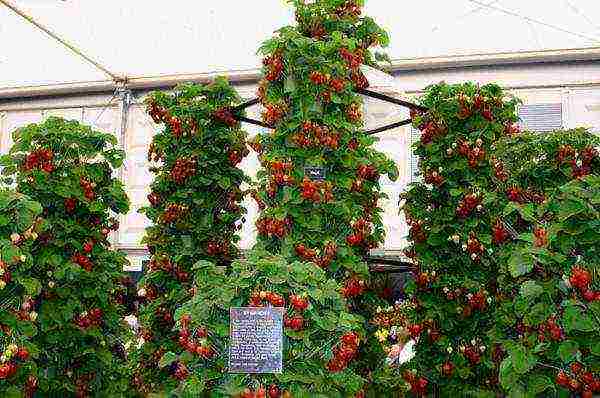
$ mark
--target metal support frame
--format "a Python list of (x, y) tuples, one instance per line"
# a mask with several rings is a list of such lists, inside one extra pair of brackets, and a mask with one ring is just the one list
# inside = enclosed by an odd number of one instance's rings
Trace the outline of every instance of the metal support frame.
[[(423, 106), (399, 99), (383, 94), (375, 92), (370, 90), (357, 88), (356, 93), (363, 95), (401, 106), (421, 112), (427, 112), (429, 109)], [(259, 98), (254, 98), (232, 108), (231, 109), (234, 118), (239, 121), (257, 125), (262, 127), (274, 129), (275, 127), (264, 122), (238, 115), (241, 111), (260, 102)], [(368, 130), (364, 132), (367, 135), (372, 135), (406, 125), (411, 123), (413, 119), (409, 118), (404, 120), (379, 127), (374, 129)]]

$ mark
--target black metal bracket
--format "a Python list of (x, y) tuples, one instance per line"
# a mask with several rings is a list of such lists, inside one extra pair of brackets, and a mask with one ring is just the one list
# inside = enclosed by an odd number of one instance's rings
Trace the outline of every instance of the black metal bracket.
[[(420, 112), (424, 112), (428, 111), (428, 108), (410, 102), (395, 98), (390, 96), (365, 89), (357, 88), (356, 92), (363, 95), (401, 106), (406, 107), (412, 110), (416, 110)], [(392, 129), (409, 124), (413, 121), (411, 118), (402, 121), (390, 124), (366, 131), (365, 132), (366, 135), (371, 135), (375, 134)]]
[(239, 115), (239, 112), (247, 108), (257, 104), (260, 102), (260, 98), (254, 98), (239, 105), (232, 108), (231, 109), (233, 116), (233, 118), (241, 122), (245, 122), (251, 124), (257, 125), (263, 127), (274, 129), (275, 127), (264, 122)]
[[(379, 93), (370, 90), (357, 88), (356, 93), (405, 107), (422, 112), (429, 111), (426, 107)], [(234, 118), (239, 121), (267, 128), (273, 129), (276, 127), (261, 121), (245, 117), (238, 114), (241, 111), (260, 102), (259, 98), (254, 98), (230, 109), (231, 110)], [(366, 135), (371, 135), (406, 125), (410, 124), (413, 120), (409, 118), (404, 120), (366, 131), (365, 132)]]
[(365, 259), (369, 266), (370, 271), (376, 273), (408, 273), (412, 271), (414, 267), (412, 263), (401, 259), (395, 259), (383, 257), (375, 256), (370, 256)]

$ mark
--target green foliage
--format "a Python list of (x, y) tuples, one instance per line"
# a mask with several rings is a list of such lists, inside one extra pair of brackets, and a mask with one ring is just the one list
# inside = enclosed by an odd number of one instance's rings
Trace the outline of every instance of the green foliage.
[[(363, 318), (348, 312), (347, 304), (341, 295), (339, 284), (328, 278), (325, 271), (309, 263), (297, 262), (287, 262), (283, 257), (257, 252), (251, 252), (248, 259), (234, 262), (229, 271), (206, 261), (199, 261), (194, 267), (196, 295), (176, 311), (180, 336), (199, 337), (198, 344), (209, 348), (210, 356), (192, 354), (188, 351), (178, 355), (167, 351), (162, 357), (165, 365), (172, 361), (182, 363), (194, 374), (173, 392), (181, 397), (194, 391), (194, 396), (220, 397), (241, 395), (247, 388), (257, 391), (262, 386), (266, 389), (275, 384), (280, 392), (286, 391), (296, 397), (345, 397), (355, 395), (365, 382), (362, 377), (348, 368), (336, 373), (328, 372), (327, 367), (334, 355), (334, 351), (340, 349), (342, 336), (362, 333)], [(236, 375), (227, 372), (229, 341), (230, 307), (255, 306), (257, 298), (266, 303), (273, 296), (283, 297), (287, 320), (302, 314), (305, 326), (300, 330), (293, 330), (287, 325), (284, 332), (284, 361), (283, 374)], [(302, 298), (309, 304), (303, 312), (293, 308), (294, 295)]]
[(163, 123), (163, 128), (154, 137), (148, 152), (149, 161), (159, 162), (150, 169), (155, 175), (148, 198), (151, 205), (141, 209), (153, 223), (147, 230), (143, 240), (152, 255), (147, 272), (139, 282), (142, 302), (138, 315), (144, 342), (131, 358), (135, 371), (134, 384), (142, 393), (174, 390), (178, 382), (172, 371), (159, 363), (164, 352), (176, 352), (182, 349), (177, 342), (176, 333), (173, 329), (175, 309), (191, 298), (193, 264), (202, 259), (215, 261), (220, 265), (227, 265), (239, 254), (235, 243), (240, 239), (236, 232), (240, 228), (245, 210), (240, 205), (243, 195), (240, 185), (249, 179), (236, 166), (248, 152), (245, 141), (246, 133), (240, 129), (239, 122), (233, 120), (229, 108), (240, 103), (240, 98), (224, 78), (219, 78), (209, 85), (186, 84), (178, 87), (174, 93), (155, 92), (147, 100), (148, 111), (156, 123)]
[[(118, 228), (118, 222), (108, 214), (122, 214), (128, 210), (129, 202), (121, 184), (113, 175), (114, 168), (121, 165), (124, 153), (115, 148), (116, 140), (114, 136), (96, 131), (77, 122), (52, 117), (40, 124), (32, 124), (15, 131), (13, 135), (15, 144), (2, 160), (6, 173), (16, 175), (17, 190), (41, 204), (43, 221), (39, 224), (40, 231), (31, 247), (32, 258), (25, 263), (31, 265), (23, 270), (20, 281), (27, 294), (31, 295), (30, 307), (39, 314), (37, 318), (39, 332), (30, 340), (39, 349), (35, 356), (40, 394), (47, 396), (82, 396), (98, 391), (111, 396), (125, 396), (128, 386), (122, 341), (126, 330), (122, 318), (125, 313), (127, 301), (123, 268), (127, 261), (124, 253), (109, 249), (108, 233)], [(39, 212), (39, 205), (30, 204), (30, 211)], [(30, 223), (31, 215), (25, 219)]]
[[(550, 391), (564, 394), (574, 391), (587, 394), (600, 391), (600, 358), (594, 349), (600, 339), (600, 318), (597, 304), (600, 297), (599, 263), (600, 233), (598, 229), (600, 216), (600, 159), (597, 152), (598, 138), (582, 128), (545, 134), (527, 133), (500, 141), (497, 145), (497, 158), (511, 172), (506, 185), (517, 190), (520, 194), (516, 201), (511, 201), (505, 196), (500, 197), (499, 206), (504, 207), (503, 222), (515, 236), (496, 253), (500, 267), (499, 288), (502, 297), (495, 327), (490, 333), (507, 351), (513, 362), (511, 367), (506, 366), (500, 376), (500, 382), (506, 391), (512, 393), (519, 391), (525, 396), (546, 396)], [(515, 356), (514, 346), (519, 346), (523, 356)]]
[(35, 360), (38, 356), (39, 350), (33, 339), (37, 331), (37, 314), (32, 306), (30, 297), (38, 294), (41, 287), (40, 281), (29, 276), (28, 269), (33, 266), (34, 259), (31, 253), (31, 248), (44, 223), (39, 217), (42, 210), (38, 203), (21, 194), (2, 189), (0, 193), (0, 341), (0, 354), (2, 358), (0, 366), (0, 395), (5, 396), (26, 396), (33, 393), (37, 384), (37, 368)]
[(412, 324), (408, 329), (413, 338), (418, 338), (415, 358), (406, 365), (405, 380), (410, 383), (414, 395), (424, 395), (436, 385), (443, 397), (453, 394), (489, 394), (498, 391), (497, 376), (501, 361), (487, 333), (495, 321), (497, 263), (491, 227), (498, 216), (497, 176), (503, 178), (491, 155), (495, 143), (504, 135), (515, 130), (517, 100), (506, 95), (497, 85), (476, 86), (470, 83), (451, 85), (440, 83), (427, 88), (420, 102), (430, 110), (423, 114), (413, 113), (413, 125), (422, 131), (421, 138), (413, 147), (419, 158), (419, 168), (424, 182), (414, 183), (403, 196), (404, 202), (403, 209), (410, 227), (409, 236), (412, 245), (405, 251), (416, 263), (415, 279), (406, 288), (415, 307), (411, 316)]
[[(370, 18), (361, 16), (363, 1), (320, 0), (315, 2), (293, 1), (297, 25), (280, 29), (274, 37), (264, 42), (259, 51), (263, 57), (263, 78), (259, 85), (258, 95), (265, 109), (263, 120), (275, 127), (274, 131), (258, 135), (252, 144), (263, 167), (258, 174), (258, 186), (253, 195), (261, 211), (257, 224), (259, 249), (280, 254), (293, 261), (307, 261), (326, 270), (329, 277), (342, 282), (342, 294), (349, 299), (353, 313), (369, 314), (384, 301), (375, 294), (375, 284), (369, 274), (363, 257), (385, 240), (382, 213), (377, 200), (385, 198), (380, 185), (380, 175), (395, 180), (399, 174), (394, 162), (372, 148), (378, 138), (364, 134), (361, 99), (355, 89), (368, 87), (368, 81), (360, 69), (363, 64), (376, 64), (370, 48), (376, 44), (387, 45), (387, 34)], [(383, 364), (383, 350), (374, 338), (372, 343), (366, 344), (353, 365), (370, 384), (373, 370)], [(324, 175), (319, 178), (308, 173), (314, 167), (322, 169)], [(365, 322), (363, 330), (370, 330), (372, 326)]]

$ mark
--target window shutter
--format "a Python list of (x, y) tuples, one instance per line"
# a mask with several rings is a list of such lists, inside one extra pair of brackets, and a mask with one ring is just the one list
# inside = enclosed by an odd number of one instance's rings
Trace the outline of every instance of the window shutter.
[(519, 109), (520, 126), (523, 130), (527, 130), (535, 132), (548, 132), (561, 129), (563, 124), (562, 115), (562, 103), (553, 103), (551, 104), (540, 104), (522, 105)]
[(416, 129), (411, 126), (410, 131), (409, 164), (409, 169), (411, 177), (409, 182), (415, 182), (420, 181), (420, 177), (418, 175), (419, 170), (418, 169), (418, 156), (414, 152), (413, 144), (419, 141), (421, 134), (420, 130)]

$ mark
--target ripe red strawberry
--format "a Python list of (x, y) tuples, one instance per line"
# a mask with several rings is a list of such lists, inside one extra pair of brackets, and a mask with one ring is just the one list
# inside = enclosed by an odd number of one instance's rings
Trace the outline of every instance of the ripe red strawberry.
[(29, 358), (29, 354), (28, 350), (24, 347), (20, 347), (17, 352), (16, 354), (17, 358), (23, 361), (27, 360)]
[(569, 378), (567, 374), (563, 371), (560, 371), (557, 375), (555, 381), (557, 385), (565, 387), (568, 386), (569, 382)]
[(413, 324), (408, 327), (408, 330), (412, 338), (414, 338), (418, 337), (421, 333), (423, 328), (422, 327), (420, 324)]
[(586, 269), (579, 267), (574, 267), (571, 272), (571, 275), (569, 279), (571, 285), (583, 291), (587, 290), (591, 281), (591, 274)]
[(94, 245), (93, 242), (89, 241), (83, 245), (83, 248), (84, 252), (89, 253), (93, 250)]
[(308, 307), (308, 301), (305, 299), (301, 297), (294, 295), (290, 296), (290, 301), (294, 309), (295, 309), (301, 312), (307, 309)]
[(280, 398), (281, 394), (279, 389), (277, 385), (273, 384), (269, 386), (268, 394), (269, 398)]
[(443, 364), (442, 369), (442, 373), (444, 376), (451, 377), (453, 373), (454, 369), (454, 366), (452, 362), (447, 361)]
[(591, 302), (595, 300), (596, 298), (596, 292), (593, 291), (589, 289), (585, 290), (584, 290), (582, 294), (583, 297), (586, 301)]

